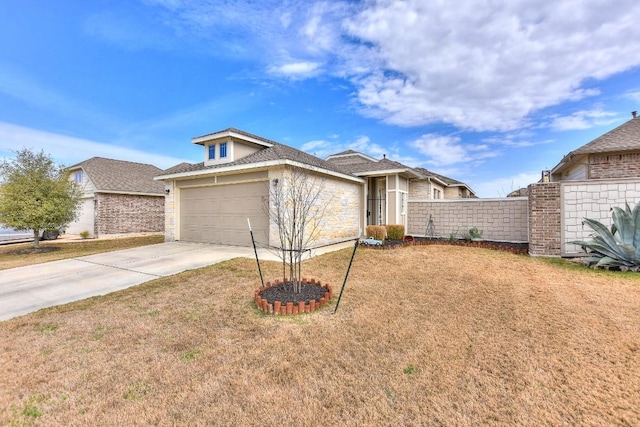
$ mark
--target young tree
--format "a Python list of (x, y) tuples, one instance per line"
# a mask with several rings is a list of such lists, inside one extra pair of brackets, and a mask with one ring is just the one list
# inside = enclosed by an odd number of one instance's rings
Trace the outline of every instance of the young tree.
[(319, 178), (302, 169), (291, 167), (284, 169), (281, 178), (272, 180), (269, 192), (269, 205), (267, 209), (270, 219), (277, 227), (279, 241), (278, 256), (283, 260), (283, 275), (286, 279), (288, 268), (288, 276), (293, 286), (294, 292), (300, 292), (302, 285), (301, 267), (303, 254), (310, 249), (312, 243), (317, 239), (321, 229), (322, 219), (329, 203), (321, 203), (320, 197), (324, 192), (324, 182)]
[(81, 191), (78, 185), (68, 179), (68, 174), (64, 166), (55, 164), (53, 160), (42, 151), (36, 152), (24, 148), (16, 152), (16, 159), (4, 160), (0, 165), (0, 224), (18, 230), (32, 230), (34, 238), (34, 247), (39, 247), (40, 231), (60, 228), (75, 220), (80, 206)]

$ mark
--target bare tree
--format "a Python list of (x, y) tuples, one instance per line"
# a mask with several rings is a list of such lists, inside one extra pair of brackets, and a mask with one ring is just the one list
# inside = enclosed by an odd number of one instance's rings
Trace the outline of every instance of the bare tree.
[(324, 192), (324, 180), (302, 169), (293, 167), (288, 167), (283, 170), (281, 178), (272, 180), (269, 191), (269, 205), (267, 209), (271, 222), (277, 226), (279, 247), (276, 252), (283, 262), (283, 279), (287, 280), (287, 269), (289, 279), (292, 283), (294, 292), (301, 292), (301, 267), (303, 254), (311, 248), (311, 244), (317, 240), (322, 228), (322, 219), (329, 203), (319, 200)]

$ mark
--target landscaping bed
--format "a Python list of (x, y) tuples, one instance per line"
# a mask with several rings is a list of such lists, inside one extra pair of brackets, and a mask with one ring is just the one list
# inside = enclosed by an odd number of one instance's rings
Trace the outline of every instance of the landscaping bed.
[(406, 236), (404, 240), (399, 240), (387, 239), (379, 246), (362, 244), (361, 247), (366, 247), (378, 249), (392, 249), (407, 246), (430, 245), (448, 245), (483, 248), (502, 251), (517, 254), (528, 255), (528, 242), (509, 242), (485, 240), (470, 240), (456, 239), (434, 238)]

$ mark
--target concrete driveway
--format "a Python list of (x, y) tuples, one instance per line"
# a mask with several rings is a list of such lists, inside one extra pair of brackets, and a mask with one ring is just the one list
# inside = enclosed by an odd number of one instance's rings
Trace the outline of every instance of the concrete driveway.
[[(255, 258), (253, 248), (222, 246), (207, 244), (176, 242), (168, 242), (159, 244), (63, 260), (0, 271), (0, 320), (5, 320), (41, 309), (112, 292), (133, 286), (161, 277), (169, 276), (188, 270), (202, 267), (238, 257)], [(258, 252), (260, 260), (279, 260), (274, 254), (261, 248)], [(350, 244), (326, 247), (314, 255), (349, 246)]]

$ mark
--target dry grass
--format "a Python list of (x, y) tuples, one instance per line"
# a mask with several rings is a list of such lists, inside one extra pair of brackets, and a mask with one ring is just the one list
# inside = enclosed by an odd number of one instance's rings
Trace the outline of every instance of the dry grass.
[(38, 253), (31, 253), (33, 245), (32, 243), (10, 244), (0, 246), (0, 270), (64, 259), (129, 248), (159, 243), (164, 241), (164, 235), (149, 235), (145, 236), (113, 239), (95, 240), (82, 240), (75, 242), (63, 242), (59, 240), (47, 241), (41, 241), (40, 244), (42, 251)]
[[(392, 251), (359, 250), (339, 311), (334, 316), (331, 309), (293, 318), (273, 318), (259, 313), (252, 305), (253, 290), (258, 284), (255, 260), (241, 259), (155, 281), (111, 295), (86, 300), (0, 323), (0, 424), (73, 425), (463, 425), (640, 425), (640, 275), (570, 269), (531, 258), (480, 249), (425, 245)], [(310, 260), (304, 265), (308, 275), (339, 286), (351, 253), (347, 250)], [(277, 278), (278, 264), (265, 262), (266, 277)]]

